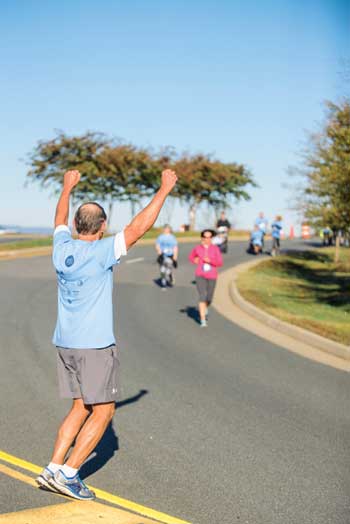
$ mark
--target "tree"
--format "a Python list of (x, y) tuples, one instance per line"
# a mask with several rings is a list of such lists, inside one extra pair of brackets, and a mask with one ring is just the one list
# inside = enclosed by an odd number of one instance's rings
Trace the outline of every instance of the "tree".
[(54, 139), (46, 141), (39, 141), (37, 145), (34, 149), (28, 156), (28, 162), (31, 168), (27, 174), (28, 179), (32, 181), (39, 182), (44, 189), (49, 186), (53, 192), (58, 192), (61, 188), (63, 173), (69, 169), (78, 169), (81, 173), (81, 179), (79, 184), (74, 191), (74, 198), (104, 198), (103, 187), (100, 183), (100, 177), (105, 167), (101, 159), (101, 154), (110, 142), (103, 133), (88, 132), (80, 136), (68, 136), (63, 131), (58, 131)]
[[(172, 196), (190, 204), (190, 226), (194, 230), (197, 207), (203, 202), (215, 208), (229, 207), (231, 200), (250, 199), (249, 195), (245, 189), (247, 185), (256, 185), (249, 171), (242, 165), (234, 163), (223, 163), (206, 155), (195, 155), (185, 154), (178, 156), (173, 148), (167, 147), (156, 152), (126, 143), (113, 141), (100, 133), (88, 132), (80, 136), (68, 136), (60, 130), (54, 139), (46, 141), (39, 141), (28, 159), (31, 168), (27, 175), (30, 180), (38, 182), (44, 187), (50, 186), (55, 193), (60, 189), (63, 173), (69, 169), (78, 169), (81, 173), (81, 180), (74, 192), (74, 199), (100, 199), (108, 203), (108, 215), (110, 220), (114, 201), (129, 201), (134, 216), (136, 205), (141, 199), (154, 193), (159, 186), (162, 169), (172, 167), (179, 173), (179, 181)], [(171, 205), (168, 210), (171, 216)]]
[(188, 202), (189, 206), (190, 229), (195, 229), (196, 213), (199, 205), (203, 202), (207, 202), (210, 206), (226, 208), (230, 206), (230, 200), (251, 199), (246, 189), (246, 185), (257, 186), (250, 172), (245, 166), (234, 163), (224, 163), (212, 158), (208, 155), (199, 154), (192, 156), (188, 154), (184, 154), (176, 160), (173, 166), (180, 176), (174, 194), (182, 200)]
[[(304, 182), (301, 189), (301, 205), (305, 217), (316, 227), (330, 226), (336, 232), (341, 231), (348, 235), (350, 230), (350, 102), (346, 99), (337, 105), (331, 102), (326, 102), (326, 120), (321, 132), (310, 134), (308, 146), (302, 154), (303, 164), (302, 168), (292, 168), (292, 173), (302, 176)], [(335, 257), (339, 257), (337, 251)]]
[(101, 154), (101, 160), (103, 167), (101, 178), (101, 183), (110, 202), (116, 199), (130, 202), (132, 215), (135, 215), (135, 205), (145, 196), (147, 196), (154, 191), (155, 185), (155, 162), (150, 153), (145, 149), (136, 148), (133, 144), (120, 144), (113, 146), (107, 146)]
[[(84, 199), (92, 200), (99, 199), (105, 201), (107, 196), (105, 181), (109, 168), (103, 157), (103, 152), (113, 143), (103, 133), (89, 132), (79, 136), (70, 136), (59, 130), (54, 139), (46, 141), (39, 141), (33, 152), (29, 154), (28, 161), (31, 167), (27, 174), (28, 178), (41, 184), (45, 188), (49, 186), (55, 194), (60, 190), (64, 172), (69, 169), (76, 169), (80, 171), (81, 177), (79, 184), (74, 189), (72, 195), (73, 201)], [(107, 197), (109, 207), (107, 216), (109, 227), (111, 218), (113, 202)]]
[(74, 199), (99, 199), (105, 201), (108, 205), (108, 220), (110, 224), (114, 201), (130, 201), (134, 213), (134, 206), (144, 196), (153, 190), (154, 184), (152, 177), (155, 162), (146, 150), (137, 148), (131, 144), (117, 143), (109, 139), (103, 133), (88, 132), (80, 136), (69, 136), (59, 131), (54, 139), (46, 141), (39, 141), (33, 152), (29, 154), (28, 161), (31, 167), (27, 175), (30, 180), (38, 182), (44, 187), (49, 187), (55, 192), (59, 191), (61, 186), (63, 173), (69, 169), (78, 169), (81, 173), (81, 181), (74, 191)]

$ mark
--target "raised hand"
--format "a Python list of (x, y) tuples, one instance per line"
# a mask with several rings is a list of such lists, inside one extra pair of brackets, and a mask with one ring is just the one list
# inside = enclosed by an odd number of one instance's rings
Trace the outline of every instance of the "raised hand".
[(178, 179), (176, 174), (174, 170), (167, 169), (162, 172), (162, 176), (161, 187), (163, 189), (169, 194), (175, 185)]
[(77, 170), (69, 170), (71, 171), (67, 171), (64, 175), (64, 188), (71, 190), (78, 184), (81, 176), (79, 171)]

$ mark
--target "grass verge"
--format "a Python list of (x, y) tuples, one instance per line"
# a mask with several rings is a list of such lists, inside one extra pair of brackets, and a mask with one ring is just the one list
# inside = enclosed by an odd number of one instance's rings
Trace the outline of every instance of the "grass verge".
[[(40, 237), (33, 239), (19, 239), (16, 241), (6, 242), (0, 243), (0, 252), (3, 251), (17, 250), (22, 249), (39, 247), (52, 246), (52, 236), (48, 236), (46, 237)], [(190, 231), (186, 232), (176, 232), (175, 235), (178, 239), (191, 239), (199, 241), (200, 233), (196, 231)], [(152, 229), (144, 235), (143, 239), (150, 240), (155, 240), (159, 235), (162, 231), (162, 229)], [(243, 239), (248, 238), (248, 231), (242, 231), (238, 230), (230, 234), (230, 239)]]
[(239, 291), (245, 299), (274, 316), (282, 320), (309, 330), (335, 341), (350, 345), (350, 249), (342, 249), (339, 264), (335, 265), (333, 261), (334, 252), (332, 248), (309, 251), (291, 251), (287, 254), (276, 258), (267, 260), (239, 275), (237, 283)]
[(25, 239), (11, 242), (5, 242), (0, 244), (0, 251), (10, 251), (14, 250), (32, 248), (50, 246), (52, 245), (52, 236), (48, 237), (43, 237), (34, 239), (26, 240)]

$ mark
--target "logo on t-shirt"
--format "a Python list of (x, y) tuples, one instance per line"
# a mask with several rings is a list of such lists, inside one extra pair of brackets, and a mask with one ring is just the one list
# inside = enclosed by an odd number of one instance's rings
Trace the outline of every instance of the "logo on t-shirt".
[(65, 259), (65, 264), (67, 267), (71, 267), (74, 263), (74, 257), (71, 255), (69, 256)]

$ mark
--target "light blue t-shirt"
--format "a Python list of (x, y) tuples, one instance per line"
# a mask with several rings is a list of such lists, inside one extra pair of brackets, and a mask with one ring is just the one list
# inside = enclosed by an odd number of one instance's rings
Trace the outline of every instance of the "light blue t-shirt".
[(163, 233), (157, 238), (156, 243), (160, 248), (161, 252), (167, 256), (173, 256), (174, 254), (174, 249), (178, 244), (176, 237), (172, 234), (165, 234)]
[(263, 231), (261, 230), (254, 230), (251, 234), (251, 242), (255, 245), (257, 245), (262, 246), (263, 235)]
[(263, 233), (264, 234), (266, 234), (267, 227), (268, 223), (267, 219), (262, 217), (258, 217), (255, 221), (255, 225), (257, 225)]
[(280, 239), (282, 228), (282, 222), (280, 221), (276, 221), (271, 224), (272, 231), (272, 237), (275, 238)]
[(113, 306), (112, 301), (113, 279), (113, 266), (119, 263), (121, 256), (126, 254), (125, 240), (123, 232), (108, 238), (91, 242), (73, 239), (67, 226), (62, 225), (57, 227), (54, 233), (53, 246), (53, 263), (57, 274), (58, 290), (58, 311), (56, 327), (53, 337), (53, 343), (57, 346), (75, 349), (93, 349), (106, 347), (116, 342), (113, 331)]

